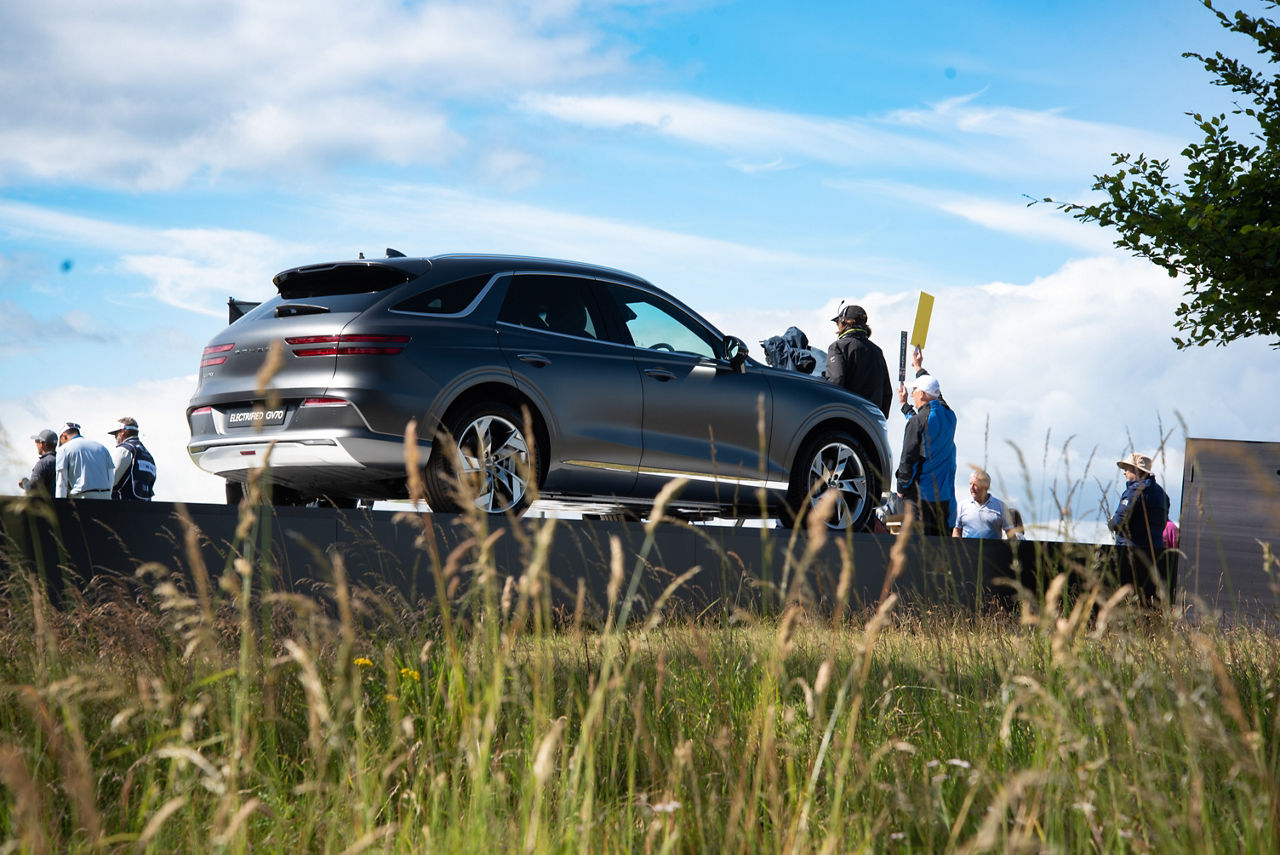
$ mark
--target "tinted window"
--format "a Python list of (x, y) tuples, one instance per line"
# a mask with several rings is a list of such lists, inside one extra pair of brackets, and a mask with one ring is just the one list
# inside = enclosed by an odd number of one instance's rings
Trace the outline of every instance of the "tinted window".
[(350, 262), (327, 265), (318, 265), (279, 273), (273, 280), (281, 296), (287, 300), (293, 300), (335, 295), (371, 293), (388, 289), (414, 278), (414, 274), (395, 267), (369, 262)]
[(465, 310), (474, 300), (490, 279), (490, 275), (486, 274), (435, 286), (403, 301), (393, 307), (394, 311), (430, 314), (457, 314)]
[(517, 275), (509, 287), (498, 320), (510, 324), (584, 338), (600, 338), (601, 322), (599, 311), (591, 292), (594, 281), (588, 279), (550, 275)]
[(663, 351), (681, 352), (709, 358), (716, 358), (717, 354), (707, 331), (676, 307), (657, 297), (635, 289), (615, 284), (607, 284), (607, 290), (617, 304), (623, 320), (626, 332), (635, 346)]

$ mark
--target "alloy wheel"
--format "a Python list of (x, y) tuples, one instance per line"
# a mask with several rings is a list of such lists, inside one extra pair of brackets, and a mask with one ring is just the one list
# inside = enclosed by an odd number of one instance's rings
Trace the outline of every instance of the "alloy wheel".
[(527, 474), (532, 471), (528, 445), (520, 429), (509, 420), (496, 415), (485, 415), (470, 422), (463, 432), (458, 443), (458, 480), (475, 491), (474, 506), (489, 513), (504, 513), (521, 505), (527, 490)]

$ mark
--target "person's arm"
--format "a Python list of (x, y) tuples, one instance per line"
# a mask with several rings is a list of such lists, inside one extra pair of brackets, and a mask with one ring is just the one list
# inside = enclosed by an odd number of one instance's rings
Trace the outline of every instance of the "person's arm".
[(1111, 531), (1127, 536), (1129, 519), (1132, 514), (1136, 498), (1133, 494), (1133, 488), (1131, 484), (1127, 484), (1116, 510), (1108, 522), (1108, 526)]
[(913, 416), (906, 426), (900, 464), (896, 473), (899, 495), (906, 496), (909, 489), (914, 485), (918, 475), (919, 465), (923, 458), (923, 441), (924, 419)]
[(132, 464), (132, 452), (125, 445), (117, 445), (110, 450), (113, 465), (112, 470), (111, 482), (112, 490), (126, 476)]
[(69, 498), (69, 487), (66, 469), (67, 463), (67, 459), (63, 452), (63, 447), (59, 446), (55, 459), (55, 497), (60, 498)]
[(839, 346), (839, 338), (828, 347), (825, 371), (827, 380), (839, 386), (843, 386), (845, 371), (845, 359), (843, 351)]
[(955, 538), (959, 538), (962, 536), (962, 532), (961, 527), (957, 525), (953, 530), (952, 535)]

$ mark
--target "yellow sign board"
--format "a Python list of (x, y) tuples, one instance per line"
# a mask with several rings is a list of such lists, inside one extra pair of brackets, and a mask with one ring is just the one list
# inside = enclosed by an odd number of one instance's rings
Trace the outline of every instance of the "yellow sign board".
[(934, 301), (934, 296), (922, 291), (920, 295), (914, 324), (910, 340), (912, 345), (923, 349), (925, 345)]

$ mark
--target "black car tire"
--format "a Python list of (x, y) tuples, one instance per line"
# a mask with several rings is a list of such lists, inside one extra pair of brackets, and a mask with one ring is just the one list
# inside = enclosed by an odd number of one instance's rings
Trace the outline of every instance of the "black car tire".
[(490, 514), (521, 513), (527, 508), (541, 471), (538, 448), (526, 435), (523, 416), (513, 408), (501, 402), (486, 402), (468, 408), (447, 427), (458, 445), (438, 437), (425, 471), (424, 482), (429, 506), (437, 512), (459, 512), (458, 493), (459, 476), (466, 480), (468, 472), (474, 477), (469, 489), (474, 490), (476, 507)]
[(828, 487), (837, 487), (842, 493), (826, 526), (837, 531), (852, 528), (856, 532), (866, 529), (878, 500), (879, 479), (871, 459), (854, 436), (845, 430), (832, 430), (820, 434), (805, 445), (793, 468), (788, 495), (787, 508), (782, 517), (783, 525), (793, 526), (803, 510), (806, 514), (812, 511)]

